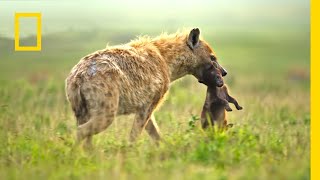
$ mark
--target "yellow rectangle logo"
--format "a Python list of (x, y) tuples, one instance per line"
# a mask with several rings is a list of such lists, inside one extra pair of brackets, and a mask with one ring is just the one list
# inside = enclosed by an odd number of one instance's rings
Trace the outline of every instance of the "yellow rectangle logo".
[[(41, 13), (15, 13), (15, 26), (14, 30), (15, 34), (15, 51), (41, 51)], [(37, 42), (36, 46), (20, 46), (20, 40), (19, 42), (20, 37), (19, 30), (19, 18), (23, 18), (37, 18)]]

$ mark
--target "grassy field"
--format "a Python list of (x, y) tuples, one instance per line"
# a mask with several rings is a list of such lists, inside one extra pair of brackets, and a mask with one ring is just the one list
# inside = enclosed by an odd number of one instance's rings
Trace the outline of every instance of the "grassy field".
[[(201, 130), (198, 119), (204, 100), (206, 88), (190, 76), (173, 83), (166, 101), (155, 114), (165, 141), (156, 146), (145, 132), (135, 144), (128, 143), (128, 137), (134, 116), (125, 116), (117, 118), (110, 128), (94, 138), (95, 149), (91, 152), (85, 152), (79, 149), (71, 151), (76, 128), (75, 119), (65, 97), (64, 88), (64, 80), (70, 70), (81, 57), (95, 50), (103, 48), (108, 40), (112, 44), (123, 43), (134, 37), (137, 33), (99, 31), (78, 33), (57, 33), (43, 37), (43, 47), (41, 52), (13, 52), (13, 41), (1, 37), (0, 73), (0, 179), (204, 179), (310, 179), (310, 172), (310, 113), (309, 42), (309, 30), (298, 30), (289, 32), (255, 33), (248, 32), (235, 34), (220, 33), (212, 34), (208, 29), (204, 36), (212, 45), (220, 58), (220, 62), (229, 72), (225, 81), (229, 85), (232, 95), (238, 99), (245, 110), (228, 113), (228, 120), (236, 126), (226, 133), (218, 134)], [(151, 32), (156, 34), (161, 32)]]

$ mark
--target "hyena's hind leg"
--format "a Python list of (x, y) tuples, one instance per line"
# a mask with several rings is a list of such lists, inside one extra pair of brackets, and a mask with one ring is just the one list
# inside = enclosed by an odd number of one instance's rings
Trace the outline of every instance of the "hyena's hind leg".
[[(70, 103), (73, 111), (76, 118), (77, 127), (87, 122), (88, 122), (89, 118), (88, 110), (88, 106), (80, 87), (79, 84), (73, 83), (67, 83), (66, 88), (66, 92), (68, 100)], [(85, 140), (86, 142), (86, 144), (91, 144), (91, 141), (92, 137), (90, 136)]]
[(113, 121), (116, 115), (118, 107), (119, 95), (118, 89), (115, 87), (108, 86), (102, 83), (97, 84), (89, 83), (81, 88), (82, 92), (87, 103), (88, 111), (88, 121), (78, 127), (77, 134), (77, 141), (79, 144), (82, 140), (87, 139), (85, 143), (91, 143), (92, 136), (101, 132), (107, 128)]
[[(78, 127), (84, 124), (89, 121), (89, 116), (85, 115), (87, 116), (81, 117), (76, 117), (77, 119), (77, 125)], [(84, 143), (87, 148), (93, 147), (92, 146), (92, 135), (84, 139), (85, 142)]]

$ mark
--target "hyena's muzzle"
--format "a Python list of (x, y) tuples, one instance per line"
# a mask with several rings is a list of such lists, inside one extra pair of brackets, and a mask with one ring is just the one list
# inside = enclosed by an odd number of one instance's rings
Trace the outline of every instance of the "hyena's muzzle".
[(224, 68), (218, 63), (217, 63), (219, 68), (221, 72), (222, 77), (223, 76), (226, 76), (227, 74), (227, 70)]

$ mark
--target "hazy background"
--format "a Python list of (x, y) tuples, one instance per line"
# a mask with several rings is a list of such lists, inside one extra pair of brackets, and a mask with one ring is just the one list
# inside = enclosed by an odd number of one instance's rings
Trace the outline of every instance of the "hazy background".
[[(253, 1), (245, 0), (234, 1), (230, 0), (222, 1), (211, 1), (207, 0), (197, 1), (171, 1), (167, 0), (154, 2), (145, 0), (131, 1), (53, 1), (33, 1), (0, 1), (0, 35), (4, 38), (0, 42), (0, 63), (5, 63), (23, 54), (24, 60), (31, 58), (34, 63), (46, 65), (63, 61), (77, 62), (79, 58), (92, 51), (103, 48), (107, 43), (111, 44), (125, 43), (139, 35), (156, 35), (162, 32), (175, 32), (177, 29), (199, 27), (202, 35), (213, 47), (224, 65), (236, 66), (240, 61), (236, 60), (246, 58), (240, 62), (251, 63), (250, 68), (257, 66), (282, 66), (289, 53), (291, 62), (300, 66), (309, 66), (309, 1), (297, 0), (264, 1), (260, 0)], [(14, 26), (14, 12), (42, 12), (42, 52), (32, 53), (14, 52), (13, 46)], [(20, 18), (20, 36), (27, 39), (19, 41), (23, 45), (35, 45), (35, 32), (36, 25), (35, 18)], [(275, 48), (270, 51), (269, 47)], [(256, 53), (260, 53), (257, 58)]]
[[(61, 178), (78, 179), (98, 178), (177, 179), (310, 179), (310, 159), (310, 74), (310, 39), (309, 0), (231, 0), (211, 1), (207, 0), (187, 1), (152, 1), (142, 0), (134, 1), (114, 0), (110, 1), (0, 0), (0, 163), (0, 178), (5, 179), (21, 179), (28, 177), (35, 179)], [(153, 145), (145, 133), (141, 136), (141, 141), (133, 147), (127, 141), (134, 116), (117, 118), (108, 130), (95, 137), (94, 143), (98, 150), (88, 155), (78, 152), (70, 153), (76, 127), (72, 111), (65, 97), (64, 81), (71, 69), (83, 56), (109, 45), (125, 43), (139, 35), (155, 36), (163, 32), (171, 33), (182, 28), (192, 29), (199, 26), (203, 38), (215, 49), (219, 61), (228, 71), (225, 81), (229, 86), (230, 92), (245, 109), (241, 111), (228, 112), (228, 121), (236, 125), (226, 135), (210, 136), (192, 125), (199, 125), (198, 119), (205, 97), (206, 87), (198, 83), (194, 77), (188, 76), (178, 81), (171, 86), (169, 95), (163, 105), (155, 115), (166, 143), (162, 143), (159, 147)], [(42, 12), (42, 52), (14, 52), (14, 12)], [(35, 19), (20, 19), (21, 45), (35, 45)]]
[[(116, 0), (102, 1), (57, 1), (53, 0), (41, 1), (30, 0), (24, 1), (12, 1), (6, 0), (0, 2), (0, 16), (1, 20), (0, 33), (6, 36), (12, 37), (14, 12), (41, 12), (43, 19), (43, 32), (44, 34), (74, 30), (78, 31), (99, 29), (110, 30), (131, 30), (142, 31), (141, 34), (147, 31), (171, 31), (182, 27), (197, 26), (205, 28), (210, 28), (210, 31), (203, 31), (207, 34), (218, 31), (237, 32), (267, 32), (273, 30), (284, 30), (288, 32), (292, 32), (303, 27), (307, 27), (309, 23), (309, 1), (297, 0), (272, 0), (268, 1), (258, 0), (240, 0), (236, 1), (232, 0), (218, 1), (203, 0), (197, 1), (186, 1), (180, 0), (172, 1), (168, 0), (158, 1), (139, 0), (135, 1)], [(33, 31), (24, 31), (25, 35), (30, 35)]]

